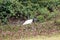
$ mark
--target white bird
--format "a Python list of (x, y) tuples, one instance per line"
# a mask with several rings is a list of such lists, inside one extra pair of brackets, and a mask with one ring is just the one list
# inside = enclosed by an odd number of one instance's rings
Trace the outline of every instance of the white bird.
[(31, 24), (33, 21), (33, 19), (28, 19), (30, 20), (26, 20), (23, 24), (24, 25)]
[(37, 22), (39, 20), (36, 18), (32, 18), (34, 19), (29, 19), (24, 22), (23, 25), (31, 24), (33, 22)]

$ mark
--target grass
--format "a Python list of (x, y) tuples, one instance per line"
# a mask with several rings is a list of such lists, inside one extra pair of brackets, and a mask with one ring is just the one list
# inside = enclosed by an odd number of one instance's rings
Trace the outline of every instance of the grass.
[[(55, 40), (59, 40), (60, 39), (60, 31), (59, 26), (54, 24), (54, 21), (46, 21), (48, 22), (40, 23), (32, 23), (31, 25), (19, 26), (12, 26), (8, 25), (2, 26), (0, 28), (0, 36), (1, 40), (52, 40), (50, 39)], [(59, 35), (57, 34), (58, 32), (59, 34)], [(52, 34), (53, 36), (51, 36)], [(2, 31), (2, 32), (1, 33), (1, 31)], [(54, 35), (54, 34), (55, 34), (56, 35)]]
[[(0, 28), (0, 40), (52, 40), (50, 39), (55, 40), (60, 40), (60, 25), (56, 25), (54, 21), (46, 21), (48, 22), (40, 23), (32, 23), (31, 25), (27, 25), (23, 26), (24, 25), (16, 26), (18, 25), (12, 26), (8, 24), (9, 25), (3, 25), (5, 26), (1, 25)], [(58, 22), (57, 21), (57, 23), (58, 23)], [(58, 33), (59, 33), (59, 34), (58, 35)]]
[(27, 39), (25, 40), (60, 40), (60, 36), (56, 37), (58, 36), (54, 36), (50, 37), (38, 37)]
[(43, 36), (39, 36), (31, 38), (24, 39), (27, 40), (60, 40), (60, 35), (57, 36), (53, 36), (49, 37)]
[(26, 38), (27, 37), (19, 39), (14, 38), (10, 39), (12, 38), (3, 39), (6, 40), (60, 40), (60, 35), (56, 34), (58, 35), (48, 36), (39, 36), (39, 35), (34, 37), (30, 37)]

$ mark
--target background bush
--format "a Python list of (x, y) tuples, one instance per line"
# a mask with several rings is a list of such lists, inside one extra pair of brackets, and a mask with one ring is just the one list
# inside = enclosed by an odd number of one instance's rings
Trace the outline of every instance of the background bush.
[[(8, 21), (8, 18), (12, 17), (19, 18), (25, 18), (23, 19), (34, 18), (36, 16), (41, 22), (45, 20), (47, 20), (47, 18), (50, 19), (54, 17), (53, 15), (56, 15), (54, 14), (55, 12), (54, 11), (59, 4), (60, 6), (60, 0), (0, 0), (0, 20), (5, 23), (9, 22)], [(52, 12), (53, 12), (53, 13), (52, 14)]]

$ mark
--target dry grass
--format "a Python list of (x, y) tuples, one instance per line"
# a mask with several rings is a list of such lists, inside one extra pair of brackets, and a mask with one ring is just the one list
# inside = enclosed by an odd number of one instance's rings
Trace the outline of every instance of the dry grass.
[[(26, 38), (24, 40), (60, 40), (60, 35), (59, 36), (51, 36), (51, 37), (46, 37), (46, 36), (37, 36), (38, 37), (28, 38), (26, 39)], [(22, 40), (23, 40), (23, 39)]]
[(27, 37), (19, 39), (13, 38), (8, 38), (3, 40), (60, 40), (60, 35), (56, 34), (58, 35), (54, 35), (50, 37), (46, 36), (39, 36), (39, 35), (34, 37), (30, 37), (26, 38)]
[[(12, 26), (10, 25), (0, 26), (0, 39), (3, 40), (51, 40), (51, 39), (55, 40), (60, 39), (60, 35), (57, 36), (57, 34), (55, 37), (54, 34), (60, 33), (60, 25), (55, 25), (54, 21), (46, 21), (48, 22), (40, 23), (32, 23), (31, 25), (27, 25), (23, 26), (24, 25), (18, 26)], [(51, 36), (52, 34), (53, 36)], [(38, 37), (38, 35), (39, 35), (39, 36)], [(52, 37), (49, 37), (50, 36)]]

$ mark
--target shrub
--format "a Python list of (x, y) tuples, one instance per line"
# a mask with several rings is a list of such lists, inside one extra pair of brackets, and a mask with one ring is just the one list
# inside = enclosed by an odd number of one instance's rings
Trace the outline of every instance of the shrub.
[(44, 16), (41, 15), (37, 16), (37, 17), (40, 22), (44, 22), (45, 21)]
[[(59, 5), (58, 1), (59, 3), (59, 0), (56, 1), (56, 0), (51, 1), (53, 0), (49, 1), (51, 0), (47, 1), (49, 0), (27, 0), (29, 1), (25, 0), (1, 0), (0, 3), (0, 19), (3, 20), (3, 23), (5, 19), (7, 21), (9, 19), (6, 19), (12, 16), (14, 16), (18, 18), (18, 16), (15, 14), (20, 14), (19, 17), (24, 18), (27, 17), (26, 19), (28, 19), (29, 16), (29, 18), (33, 18), (37, 15), (36, 14), (46, 15), (45, 16), (49, 14), (49, 10), (47, 10), (47, 7), (51, 7), (49, 6), (53, 7), (51, 6), (52, 4), (54, 8), (56, 5), (56, 4)], [(28, 15), (29, 14), (31, 15)], [(22, 14), (22, 17), (21, 16)]]
[(52, 12), (52, 13), (47, 16), (46, 19), (49, 20), (55, 17), (56, 14)]

